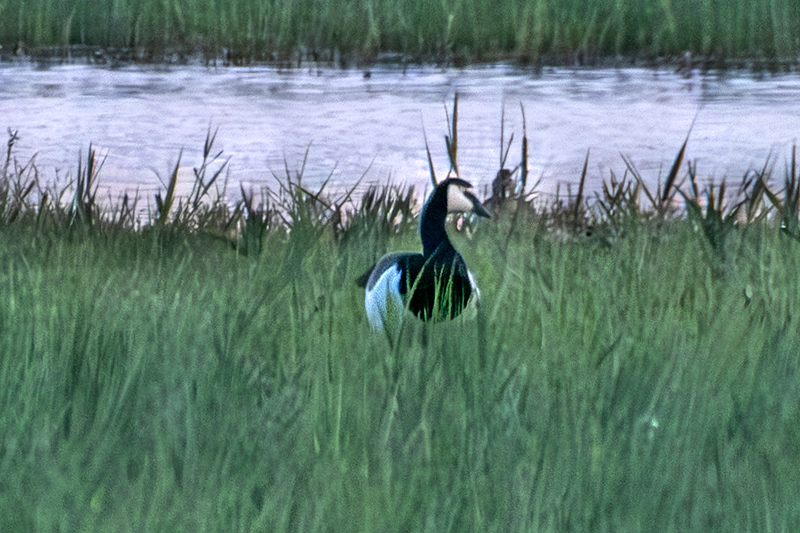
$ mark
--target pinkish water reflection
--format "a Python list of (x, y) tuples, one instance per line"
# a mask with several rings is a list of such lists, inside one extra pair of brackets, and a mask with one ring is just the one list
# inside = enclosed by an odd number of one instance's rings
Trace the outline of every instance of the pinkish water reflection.
[(290, 169), (300, 169), (305, 151), (310, 147), (304, 182), (313, 187), (333, 173), (333, 185), (347, 187), (365, 174), (364, 183), (392, 180), (425, 185), (428, 174), (422, 127), (424, 122), (440, 175), (446, 172), (444, 104), (451, 105), (454, 91), (460, 94), (459, 157), (462, 174), (480, 187), (489, 184), (498, 167), (501, 107), (506, 103), (506, 135), (516, 134), (510, 160), (517, 163), (522, 130), (519, 102), (526, 108), (532, 175), (543, 176), (542, 191), (553, 192), (558, 184), (573, 183), (578, 179), (587, 148), (591, 150), (589, 188), (596, 188), (612, 169), (620, 173), (625, 169), (619, 153), (628, 155), (652, 184), (667, 171), (695, 116), (699, 112), (686, 155), (698, 161), (700, 176), (738, 180), (748, 168), (761, 167), (769, 154), (777, 155), (781, 173), (800, 124), (800, 80), (795, 76), (771, 76), (760, 80), (749, 74), (695, 75), (688, 79), (670, 72), (638, 69), (612, 70), (547, 69), (537, 74), (502, 65), (464, 69), (373, 70), (369, 78), (359, 71), (303, 70), (280, 72), (267, 67), (211, 69), (201, 67), (104, 69), (87, 66), (60, 66), (42, 69), (32, 66), (0, 65), (0, 133), (11, 127), (19, 131), (18, 157), (23, 161), (37, 152), (38, 166), (48, 178), (75, 172), (78, 153), (92, 143), (108, 155), (100, 180), (113, 194), (137, 189), (149, 196), (161, 186), (153, 169), (165, 177), (182, 149), (187, 170), (198, 162), (209, 122), (219, 129), (217, 145), (230, 160), (230, 191), (237, 194), (239, 182), (256, 187), (274, 184), (271, 171), (282, 174), (285, 160)]

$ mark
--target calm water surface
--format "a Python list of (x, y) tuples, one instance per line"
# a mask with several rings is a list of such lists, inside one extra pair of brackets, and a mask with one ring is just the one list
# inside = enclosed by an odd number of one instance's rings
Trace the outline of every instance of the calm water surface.
[(76, 172), (78, 156), (91, 143), (107, 156), (100, 183), (113, 197), (125, 190), (150, 194), (161, 187), (157, 174), (166, 176), (182, 150), (186, 185), (190, 183), (191, 167), (198, 164), (209, 124), (218, 129), (217, 146), (230, 159), (229, 192), (237, 197), (240, 182), (248, 187), (274, 186), (273, 172), (283, 176), (285, 164), (298, 171), (308, 148), (304, 182), (313, 188), (332, 174), (332, 185), (345, 188), (364, 176), (363, 183), (392, 181), (425, 185), (429, 177), (422, 130), (425, 126), (439, 175), (447, 172), (445, 104), (451, 106), (454, 92), (459, 94), (459, 162), (462, 174), (482, 188), (491, 182), (499, 163), (501, 111), (505, 103), (506, 137), (513, 132), (516, 138), (509, 157), (512, 166), (518, 162), (522, 129), (520, 102), (526, 111), (532, 175), (543, 177), (541, 192), (548, 193), (578, 180), (586, 152), (590, 150), (590, 187), (596, 188), (612, 169), (620, 175), (625, 168), (619, 153), (629, 156), (652, 185), (666, 173), (697, 114), (686, 156), (697, 161), (701, 177), (737, 180), (750, 168), (761, 167), (771, 153), (780, 173), (800, 130), (800, 77), (779, 75), (758, 78), (748, 72), (684, 76), (672, 72), (643, 69), (545, 69), (537, 73), (502, 65), (445, 70), (429, 68), (415, 70), (375, 69), (368, 78), (361, 71), (317, 70), (279, 71), (268, 67), (215, 69), (202, 67), (109, 69), (82, 65), (48, 67), (5, 65), (0, 66), (0, 127), (19, 130), (18, 157), (22, 162), (34, 155), (45, 179), (65, 179)]

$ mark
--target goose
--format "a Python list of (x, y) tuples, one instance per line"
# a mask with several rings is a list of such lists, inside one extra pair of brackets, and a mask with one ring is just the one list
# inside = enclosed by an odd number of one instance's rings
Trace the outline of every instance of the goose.
[(473, 274), (469, 271), (463, 258), (453, 246), (445, 230), (445, 221), (448, 213), (472, 213), (484, 218), (491, 218), (489, 213), (474, 194), (471, 184), (463, 179), (454, 177), (444, 180), (435, 187), (429, 196), (421, 212), (419, 230), (423, 249), (422, 253), (406, 252), (391, 253), (382, 257), (361, 281), (363, 286), (365, 277), (365, 307), (368, 320), (373, 330), (386, 332), (390, 337), (397, 334), (407, 312), (424, 321), (439, 321), (453, 319), (479, 299), (479, 292)]

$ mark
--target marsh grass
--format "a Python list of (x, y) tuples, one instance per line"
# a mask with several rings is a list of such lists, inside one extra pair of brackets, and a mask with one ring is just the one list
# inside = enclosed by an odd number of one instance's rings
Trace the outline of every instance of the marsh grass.
[(731, 1), (722, 3), (711, 0), (618, 2), (613, 0), (536, 0), (524, 1), (447, 0), (432, 3), (424, 0), (359, 0), (343, 4), (329, 0), (297, 0), (289, 2), (194, 0), (128, 0), (112, 2), (91, 2), (43, 0), (7, 0), (0, 4), (0, 43), (7, 52), (76, 54), (81, 46), (101, 60), (116, 58), (156, 61), (200, 53), (209, 60), (243, 63), (276, 59), (287, 64), (318, 60), (334, 62), (350, 54), (370, 61), (386, 51), (412, 58), (465, 61), (511, 57), (536, 62), (546, 59), (584, 63), (599, 57), (684, 57), (685, 52), (713, 61), (748, 59), (763, 62), (795, 62), (800, 34), (800, 10), (792, 0)]
[[(648, 191), (631, 162), (621, 177), (610, 176), (601, 193), (544, 203), (526, 191), (499, 206), (491, 222), (460, 225), (450, 232), (481, 285), (482, 305), (476, 320), (416, 326), (390, 350), (385, 339), (370, 332), (355, 279), (380, 255), (390, 249), (418, 249), (415, 215), (420, 206), (413, 190), (396, 185), (370, 189), (358, 203), (349, 191), (307, 190), (300, 172), (287, 172), (277, 189), (261, 196), (245, 190), (240, 206), (226, 206), (211, 193), (215, 173), (194, 173), (206, 202), (163, 196), (151, 219), (131, 224), (127, 196), (114, 208), (90, 200), (99, 165), (80, 162), (84, 184), (53, 190), (42, 185), (35, 162), (17, 163), (9, 143), (0, 198), (0, 473), (0, 530), (150, 531), (154, 530), (283, 531), (792, 531), (800, 527), (800, 476), (796, 467), (800, 444), (800, 299), (800, 246), (779, 229), (795, 216), (796, 166), (788, 162), (784, 191), (773, 187), (767, 169), (751, 174), (735, 200), (717, 184), (700, 185), (693, 164), (658, 191)], [(70, 197), (92, 206), (92, 224), (72, 223)], [(233, 224), (238, 231), (224, 240), (208, 236)], [(724, 254), (714, 253), (713, 235), (724, 234)]]

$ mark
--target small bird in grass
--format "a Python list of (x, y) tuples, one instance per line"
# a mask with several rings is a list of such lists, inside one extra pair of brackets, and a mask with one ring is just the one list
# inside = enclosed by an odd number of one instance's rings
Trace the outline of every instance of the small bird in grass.
[(366, 289), (365, 304), (368, 320), (374, 330), (386, 332), (392, 339), (399, 331), (407, 311), (423, 321), (436, 321), (452, 319), (460, 315), (469, 304), (474, 305), (479, 297), (478, 287), (462, 256), (454, 248), (445, 230), (445, 221), (448, 213), (473, 213), (482, 217), (490, 218), (489, 212), (485, 209), (472, 190), (471, 184), (461, 178), (448, 178), (436, 186), (428, 198), (421, 213), (419, 229), (424, 253), (400, 252), (385, 255), (359, 281)]

